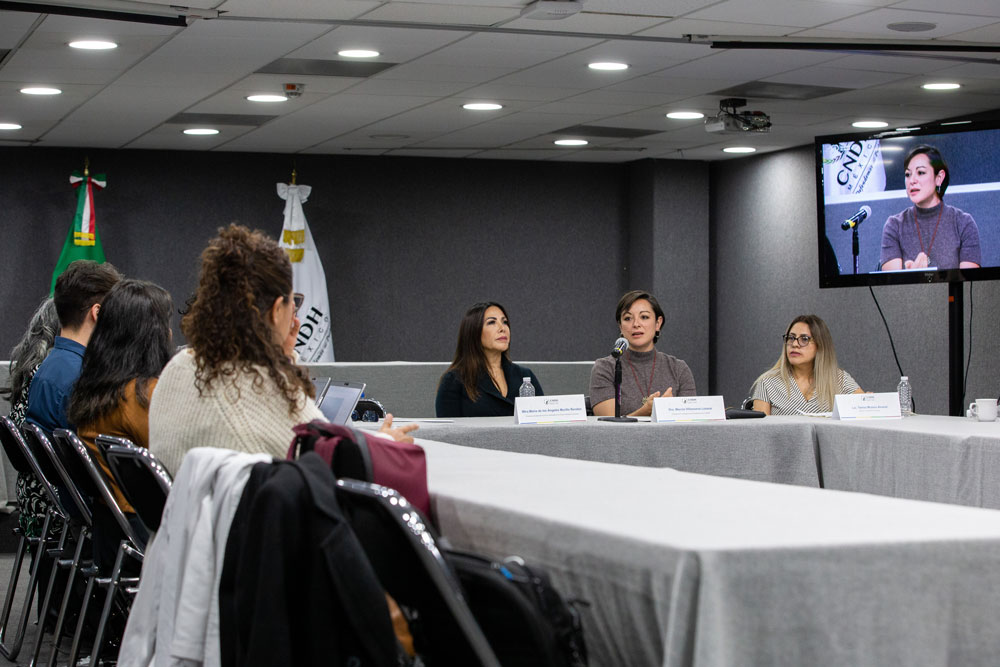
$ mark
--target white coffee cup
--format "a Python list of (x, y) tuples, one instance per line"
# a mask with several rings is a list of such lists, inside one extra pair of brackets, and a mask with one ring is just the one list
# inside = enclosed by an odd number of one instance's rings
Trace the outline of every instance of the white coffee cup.
[(996, 421), (998, 414), (998, 406), (997, 399), (981, 398), (970, 404), (969, 409), (970, 416), (984, 422), (991, 422)]

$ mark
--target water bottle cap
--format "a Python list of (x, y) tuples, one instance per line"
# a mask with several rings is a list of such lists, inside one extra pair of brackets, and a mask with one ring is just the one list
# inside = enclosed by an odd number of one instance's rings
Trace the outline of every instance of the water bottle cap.
[(908, 376), (901, 376), (901, 381), (908, 381)]
[(531, 378), (526, 376), (527, 377), (523, 377), (523, 381), (527, 381), (530, 382)]

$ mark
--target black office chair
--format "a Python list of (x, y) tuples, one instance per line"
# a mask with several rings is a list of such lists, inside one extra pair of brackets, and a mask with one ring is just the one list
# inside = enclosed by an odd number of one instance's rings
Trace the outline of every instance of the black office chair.
[(151, 534), (159, 529), (162, 514), (172, 483), (172, 478), (165, 468), (147, 449), (138, 447), (125, 439), (99, 435), (96, 442), (101, 443), (103, 438), (105, 447), (103, 453), (113, 476), (124, 496), (135, 510), (139, 518)]
[[(32, 423), (26, 422), (22, 425), (22, 432), (29, 449), (38, 461), (44, 477), (49, 480), (58, 480), (59, 490), (53, 489), (50, 500), (60, 506), (63, 512), (69, 517), (57, 548), (49, 552), (54, 559), (54, 566), (51, 571), (41, 609), (41, 618), (46, 619), (53, 602), (52, 598), (59, 569), (69, 570), (54, 628), (48, 664), (54, 665), (65, 621), (73, 595), (73, 586), (78, 574), (87, 579), (89, 583), (97, 573), (90, 560), (84, 558), (84, 547), (92, 541), (93, 519), (89, 500), (81, 491), (69, 473), (44, 430)], [(30, 665), (32, 667), (37, 663), (45, 633), (43, 623), (37, 636)], [(75, 510), (71, 512), (63, 500), (63, 494), (68, 497)], [(84, 609), (78, 612), (82, 624)], [(79, 601), (83, 606), (85, 599)]]
[(337, 498), (384, 588), (407, 614), (417, 651), (427, 664), (499, 667), (499, 663), (465, 601), (458, 579), (439, 551), (436, 538), (425, 519), (396, 491), (382, 486), (341, 478), (337, 483)]
[(129, 447), (137, 449), (141, 449), (128, 439), (122, 437), (99, 434), (95, 439), (96, 446), (101, 455), (106, 457), (106, 453), (108, 448), (114, 445)]
[[(16, 660), (22, 645), (43, 562), (47, 559), (49, 550), (54, 549), (58, 544), (62, 531), (52, 531), (53, 526), (61, 520), (64, 527), (68, 522), (68, 516), (60, 505), (50, 500), (56, 493), (54, 488), (45, 477), (39, 463), (25, 441), (21, 433), (7, 416), (0, 416), (0, 441), (9, 460), (19, 473), (34, 474), (39, 480), (46, 495), (50, 497), (48, 507), (39, 536), (34, 538), (26, 536), (18, 527), (15, 531), (19, 538), (0, 621), (0, 653), (10, 661)], [(21, 611), (21, 616), (16, 624), (17, 630), (15, 637), (9, 644), (6, 640), (12, 606), (26, 550), (29, 544), (33, 546), (29, 574), (29, 581)]]
[[(85, 615), (94, 584), (102, 585), (107, 589), (105, 602), (94, 638), (90, 664), (98, 665), (103, 648), (108, 622), (116, 603), (123, 610), (127, 610), (138, 580), (123, 581), (122, 570), (126, 556), (141, 563), (147, 536), (142, 535), (131, 524), (118, 504), (107, 483), (104, 474), (95, 462), (86, 446), (74, 432), (57, 428), (53, 433), (53, 438), (59, 448), (70, 476), (84, 493), (103, 502), (121, 532), (122, 536), (109, 577), (98, 579), (92, 577), (88, 581), (82, 609), (69, 659), (70, 665), (75, 663)], [(119, 593), (125, 593), (125, 600), (118, 599)]]

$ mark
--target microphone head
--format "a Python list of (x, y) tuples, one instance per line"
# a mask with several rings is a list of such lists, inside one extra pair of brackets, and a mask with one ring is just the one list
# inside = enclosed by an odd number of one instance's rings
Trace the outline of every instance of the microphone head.
[(623, 337), (619, 337), (615, 342), (613, 349), (612, 355), (616, 358), (620, 357), (626, 351), (629, 349), (629, 344), (627, 340)]
[(859, 218), (859, 222), (870, 216), (872, 212), (870, 207), (867, 205), (861, 206), (860, 212), (864, 215)]

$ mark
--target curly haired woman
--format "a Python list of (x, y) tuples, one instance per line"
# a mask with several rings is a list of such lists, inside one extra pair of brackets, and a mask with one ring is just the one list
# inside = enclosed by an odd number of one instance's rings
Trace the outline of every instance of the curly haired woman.
[[(176, 354), (164, 369), (150, 403), (150, 450), (171, 473), (176, 473), (186, 452), (195, 447), (218, 447), (250, 453), (266, 453), (283, 458), (293, 435), (293, 425), (324, 417), (311, 399), (315, 391), (306, 370), (296, 364), (293, 352), (298, 331), (291, 264), (284, 250), (264, 233), (233, 224), (221, 229), (202, 254), (198, 288), (180, 326), (190, 346)], [(416, 425), (393, 430), (389, 414), (381, 431), (400, 440)]]

